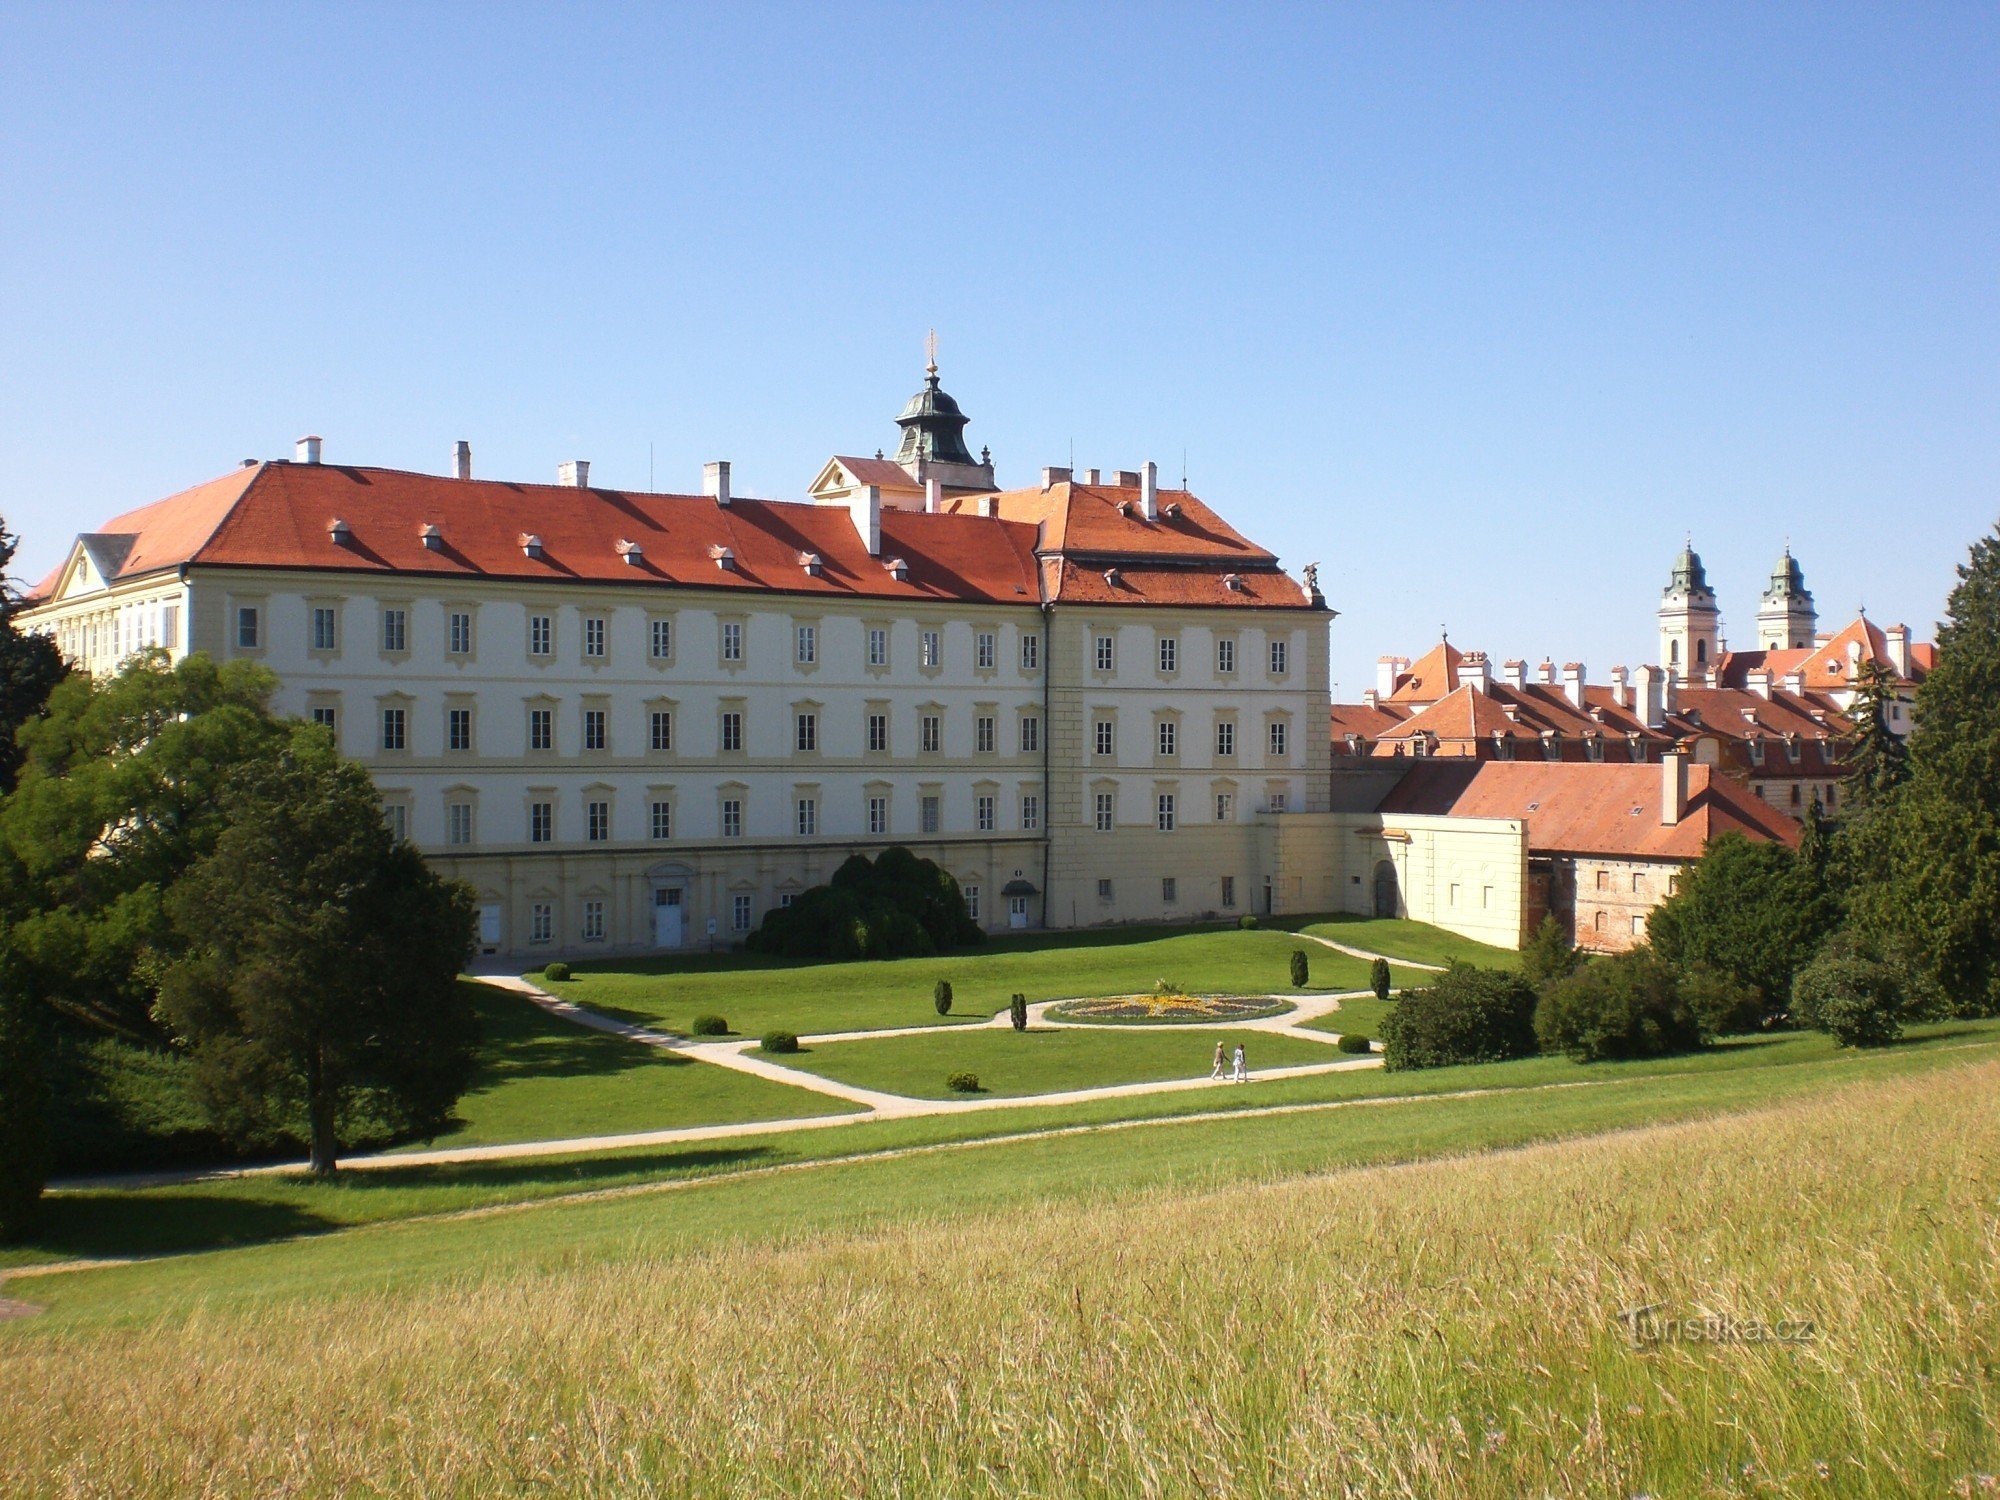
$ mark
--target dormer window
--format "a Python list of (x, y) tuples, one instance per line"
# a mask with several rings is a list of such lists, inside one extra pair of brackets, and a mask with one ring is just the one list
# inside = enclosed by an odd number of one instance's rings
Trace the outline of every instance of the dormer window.
[(1130, 518), (1134, 513), (1134, 504), (1129, 501), (1119, 501), (1115, 507), (1120, 516)]
[(909, 566), (906, 560), (900, 557), (896, 557), (888, 560), (884, 565), (891, 578), (899, 582), (907, 581), (909, 577)]
[(336, 518), (328, 524), (328, 534), (334, 546), (345, 546), (350, 542), (352, 533), (349, 525), (344, 519)]
[(1799, 737), (1795, 734), (1786, 734), (1785, 741), (1787, 758), (1790, 763), (1796, 765), (1800, 763), (1802, 756), (1802, 749)]
[(522, 533), (519, 538), (519, 544), (525, 556), (534, 559), (541, 559), (544, 555), (544, 547), (543, 540), (539, 534)]
[(1114, 588), (1122, 586), (1122, 571), (1115, 567), (1106, 569), (1103, 574), (1106, 584)]
[(823, 576), (823, 562), (819, 554), (808, 551), (797, 553), (797, 561), (807, 576), (816, 577)]
[(1760, 767), (1765, 764), (1766, 754), (1765, 740), (1761, 736), (1751, 737), (1748, 743), (1750, 758), (1753, 765)]
[(1177, 502), (1170, 502), (1162, 508), (1162, 514), (1166, 520), (1178, 520), (1183, 512), (1182, 506)]
[(732, 571), (737, 567), (733, 549), (716, 543), (708, 548), (708, 554), (720, 570)]
[(440, 528), (433, 524), (426, 523), (420, 530), (420, 538), (423, 546), (429, 551), (442, 551), (444, 543)]
[(622, 539), (616, 545), (615, 550), (627, 566), (639, 566), (643, 561), (643, 549), (640, 543)]
[(1602, 737), (1594, 732), (1585, 737), (1585, 746), (1588, 759), (1593, 762), (1603, 761), (1603, 748)]
[(1246, 591), (1246, 586), (1243, 577), (1237, 573), (1226, 574), (1223, 580), (1225, 588), (1231, 591), (1240, 593)]

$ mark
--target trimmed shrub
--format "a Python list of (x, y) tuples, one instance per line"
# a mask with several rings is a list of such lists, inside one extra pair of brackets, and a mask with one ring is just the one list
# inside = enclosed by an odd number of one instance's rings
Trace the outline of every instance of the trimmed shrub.
[(1679, 974), (1680, 994), (1706, 1035), (1713, 1036), (1755, 1032), (1769, 1025), (1772, 1019), (1771, 1009), (1759, 989), (1707, 964), (1696, 963)]
[(1648, 949), (1642, 948), (1589, 964), (1568, 976), (1548, 982), (1535, 1010), (1535, 1028), (1543, 1050), (1563, 1053), (1580, 1062), (1644, 1058), (1698, 1049), (1706, 1042), (1700, 1022), (1681, 993), (1676, 972)]
[(1387, 1001), (1390, 997), (1392, 979), (1390, 965), (1385, 958), (1377, 957), (1372, 961), (1370, 969), (1370, 988), (1378, 1000)]
[(547, 980), (559, 982), (571, 980), (571, 969), (568, 963), (560, 961), (555, 961), (546, 965), (543, 971), (543, 975)]
[(1836, 947), (1819, 955), (1798, 972), (1792, 991), (1792, 1017), (1801, 1025), (1829, 1033), (1841, 1047), (1882, 1046), (1900, 1037), (1906, 992), (1901, 972), (1890, 964)]
[(1386, 1068), (1396, 1070), (1496, 1061), (1531, 1055), (1538, 1049), (1534, 1027), (1535, 992), (1519, 975), (1454, 962), (1427, 987), (1405, 991), (1381, 1027)]
[(1024, 994), (1017, 992), (1012, 995), (1010, 1001), (1010, 1018), (1012, 1026), (1017, 1032), (1025, 1032), (1028, 1024), (1028, 1005)]
[(951, 1073), (946, 1080), (947, 1088), (952, 1092), (969, 1094), (983, 1092), (982, 1087), (977, 1074), (967, 1071)]
[(723, 1036), (728, 1034), (729, 1028), (725, 1018), (714, 1014), (704, 1014), (695, 1017), (688, 1028), (692, 1036)]
[(951, 982), (945, 979), (939, 979), (934, 987), (933, 1000), (937, 1014), (944, 1016), (949, 1014), (954, 998)]
[(1343, 1033), (1338, 1037), (1337, 1046), (1341, 1052), (1353, 1054), (1364, 1054), (1372, 1051), (1372, 1043), (1370, 1037), (1360, 1033)]
[(1258, 920), (1254, 914), (1245, 914), (1239, 917), (1237, 925), (1240, 930), (1256, 930), (1259, 925)]
[(1303, 949), (1295, 949), (1290, 956), (1290, 979), (1293, 987), (1302, 989), (1307, 985), (1309, 978), (1309, 957)]
[(775, 1030), (765, 1034), (760, 1040), (760, 1051), (767, 1054), (794, 1054), (800, 1051), (799, 1040), (796, 1034), (786, 1030)]

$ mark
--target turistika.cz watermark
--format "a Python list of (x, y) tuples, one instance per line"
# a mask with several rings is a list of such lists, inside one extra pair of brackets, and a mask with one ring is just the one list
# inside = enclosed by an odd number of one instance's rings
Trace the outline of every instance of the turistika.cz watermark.
[(1793, 1344), (1813, 1342), (1819, 1335), (1815, 1320), (1808, 1318), (1788, 1318), (1771, 1321), (1705, 1313), (1688, 1316), (1670, 1315), (1664, 1302), (1630, 1308), (1616, 1314), (1616, 1321), (1633, 1349), (1644, 1350), (1666, 1345), (1730, 1344)]

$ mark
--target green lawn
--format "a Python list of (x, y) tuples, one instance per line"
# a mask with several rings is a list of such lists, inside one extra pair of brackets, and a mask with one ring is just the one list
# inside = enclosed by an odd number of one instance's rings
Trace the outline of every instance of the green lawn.
[[(1455, 960), (1486, 967), (1512, 970), (1519, 967), (1519, 952), (1487, 945), (1427, 924), (1401, 919), (1382, 919), (1336, 914), (1309, 921), (1296, 930), (1397, 959), (1439, 965)], [(1395, 984), (1422, 983), (1421, 977), (1410, 980), (1398, 977)]]
[(1384, 1002), (1369, 996), (1362, 998), (1343, 999), (1338, 1010), (1325, 1016), (1299, 1023), (1303, 1028), (1334, 1033), (1357, 1032), (1379, 1040), (1383, 1020), (1395, 1005), (1395, 1001)]
[(976, 1073), (986, 1094), (1013, 1096), (1208, 1075), (1216, 1044), (1232, 1050), (1241, 1041), (1250, 1069), (1343, 1061), (1343, 1055), (1330, 1045), (1274, 1034), (1209, 1026), (1194, 1032), (1131, 1027), (1113, 1032), (1063, 1028), (954, 1030), (813, 1046), (786, 1060), (787, 1065), (857, 1086), (921, 1098), (954, 1098), (944, 1080), (959, 1070)]
[[(714, 1236), (760, 1232), (760, 1210), (772, 1235), (797, 1222), (794, 1207), (838, 1205), (847, 1167), (815, 1166), (803, 1176), (758, 1169), (803, 1167), (832, 1157), (942, 1148), (957, 1170), (978, 1175), (988, 1152), (1013, 1152), (998, 1143), (965, 1156), (950, 1148), (992, 1138), (1128, 1121), (1158, 1121), (1162, 1129), (1122, 1130), (1094, 1141), (1092, 1159), (1137, 1184), (1191, 1160), (1223, 1175), (1255, 1173), (1260, 1163), (1399, 1161), (1585, 1129), (1579, 1121), (1677, 1118), (1817, 1092), (1843, 1083), (2000, 1056), (2000, 1021), (1969, 1022), (1915, 1028), (1902, 1045), (1873, 1052), (1835, 1050), (1822, 1035), (1801, 1033), (1731, 1040), (1703, 1054), (1628, 1064), (1579, 1065), (1559, 1057), (1391, 1074), (1377, 1069), (1058, 1106), (848, 1124), (739, 1140), (439, 1167), (344, 1172), (329, 1184), (302, 1175), (262, 1175), (142, 1189), (73, 1189), (50, 1194), (30, 1242), (0, 1249), (0, 1269), (62, 1259), (175, 1254), (370, 1228), (379, 1232), (398, 1221), (531, 1204), (582, 1192), (701, 1182), (701, 1195), (750, 1172), (740, 1219), (716, 1218)], [(273, 1278), (296, 1263), (306, 1286), (313, 1267), (351, 1263), (362, 1269), (390, 1253), (389, 1247), (337, 1233), (335, 1241), (352, 1247), (326, 1261), (301, 1256), (302, 1245), (271, 1250), (272, 1260), (259, 1262)], [(1250, 1156), (1210, 1160), (1208, 1143), (1182, 1146), (1175, 1117), (1231, 1111), (1230, 1132), (1208, 1135), (1211, 1125), (1185, 1123), (1189, 1142), (1250, 1143)], [(231, 1262), (203, 1256), (184, 1264), (216, 1272), (172, 1270), (179, 1286), (228, 1288)], [(1409, 1100), (1408, 1107), (1268, 1117), (1268, 1108), (1386, 1099)], [(16, 1283), (6, 1294), (45, 1301), (70, 1279)], [(521, 1219), (481, 1220), (512, 1244), (508, 1223), (536, 1224), (558, 1210), (540, 1208)], [(1577, 1114), (1581, 1100), (1615, 1098), (1607, 1113)], [(1428, 1097), (1480, 1089), (1487, 1103)], [(929, 1201), (916, 1190), (896, 1198), (914, 1211)], [(1043, 1140), (1024, 1146), (1028, 1163), (1053, 1144)], [(142, 1279), (130, 1290), (133, 1310), (143, 1311)]]
[[(1270, 929), (1129, 927), (998, 939), (973, 949), (938, 958), (801, 965), (740, 954), (663, 959), (636, 959), (575, 966), (573, 980), (546, 987), (579, 1004), (667, 1030), (684, 1032), (697, 1014), (720, 1013), (738, 1035), (755, 1036), (776, 1028), (806, 1034), (938, 1024), (931, 997), (937, 980), (950, 979), (955, 991), (951, 1022), (982, 1021), (1006, 1007), (1012, 992), (1023, 992), (1030, 1001), (1148, 991), (1163, 977), (1196, 993), (1289, 993), (1289, 954), (1301, 946), (1294, 934)], [(1369, 964), (1308, 944), (1312, 990), (1352, 990), (1366, 987)], [(1404, 972), (1397, 983), (1418, 982), (1420, 973)]]
[(429, 1144), (455, 1146), (634, 1132), (691, 1125), (779, 1119), (849, 1112), (853, 1106), (810, 1090), (785, 1086), (591, 1030), (552, 1017), (518, 995), (465, 980), (475, 992), (483, 1031), (478, 1076), (458, 1107), (459, 1126)]

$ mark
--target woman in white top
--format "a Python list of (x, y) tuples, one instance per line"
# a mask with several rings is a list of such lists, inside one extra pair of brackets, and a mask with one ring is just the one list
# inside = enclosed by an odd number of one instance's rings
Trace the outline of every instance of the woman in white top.
[(1244, 1046), (1240, 1041), (1234, 1049), (1233, 1060), (1233, 1081), (1247, 1081), (1246, 1059)]

